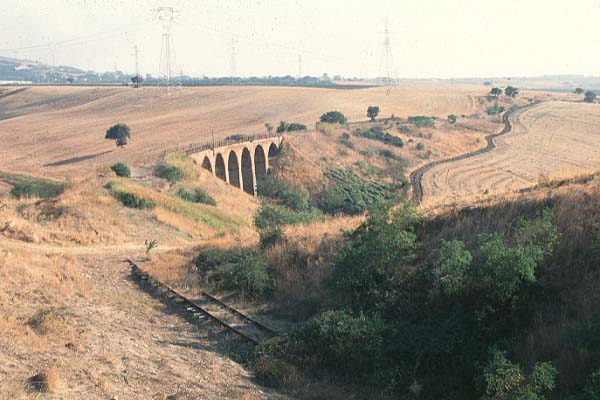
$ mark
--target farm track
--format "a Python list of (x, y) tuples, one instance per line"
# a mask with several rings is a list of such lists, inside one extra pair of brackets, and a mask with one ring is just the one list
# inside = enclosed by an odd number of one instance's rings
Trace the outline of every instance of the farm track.
[(142, 269), (131, 259), (127, 258), (126, 260), (131, 266), (133, 275), (137, 276), (141, 281), (146, 282), (158, 292), (165, 293), (168, 298), (184, 307), (186, 311), (192, 314), (194, 318), (201, 320), (212, 320), (224, 328), (240, 337), (243, 340), (253, 345), (256, 345), (267, 339), (274, 337), (279, 333), (255, 320), (250, 317), (213, 296), (201, 290), (202, 300), (192, 300), (167, 284), (156, 279)]
[(6, 93), (0, 94), (0, 99), (5, 98), (9, 96), (14, 95), (20, 93), (29, 89), (29, 87), (23, 87), (25, 88), (20, 88)]
[(502, 120), (504, 127), (501, 132), (488, 135), (485, 138), (487, 142), (487, 146), (478, 150), (442, 160), (437, 160), (424, 165), (413, 171), (410, 175), (410, 182), (413, 189), (413, 201), (417, 206), (423, 201), (423, 191), (422, 180), (425, 173), (432, 168), (438, 165), (463, 160), (494, 150), (496, 146), (494, 139), (500, 136), (511, 132), (512, 126), (510, 118), (515, 112), (520, 111), (538, 104), (540, 103), (537, 101), (521, 107), (514, 106), (503, 115)]

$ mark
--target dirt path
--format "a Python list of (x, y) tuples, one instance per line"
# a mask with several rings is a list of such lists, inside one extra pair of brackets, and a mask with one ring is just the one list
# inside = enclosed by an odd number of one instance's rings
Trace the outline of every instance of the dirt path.
[(516, 111), (510, 118), (513, 127), (510, 132), (495, 139), (496, 145), (494, 151), (472, 155), (467, 158), (450, 162), (431, 166), (422, 173), (423, 202), (432, 205), (447, 203), (520, 189), (538, 183), (541, 178), (558, 178), (597, 169), (600, 165), (600, 106), (591, 104), (551, 101)]
[[(54, 366), (58, 370), (59, 382), (53, 390), (42, 398), (58, 399), (279, 399), (283, 397), (255, 383), (249, 371), (226, 356), (235, 340), (209, 322), (198, 323), (185, 318), (178, 309), (149, 295), (131, 278), (129, 267), (118, 257), (101, 254), (108, 246), (103, 246), (66, 250), (70, 254), (46, 252), (46, 247), (38, 245), (7, 246), (7, 241), (1, 240), (0, 246), (0, 398), (38, 398), (40, 394), (28, 387), (28, 379), (36, 373)], [(31, 320), (39, 311), (50, 312), (52, 318), (44, 321), (42, 330), (32, 329)], [(130, 250), (137, 246), (125, 246)]]

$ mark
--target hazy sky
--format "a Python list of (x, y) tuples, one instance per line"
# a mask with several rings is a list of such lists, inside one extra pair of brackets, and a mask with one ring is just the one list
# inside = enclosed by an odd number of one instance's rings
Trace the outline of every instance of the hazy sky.
[(300, 54), (303, 75), (340, 74), (346, 76), (373, 77), (378, 75), (383, 47), (384, 23), (387, 16), (391, 33), (391, 48), (399, 78), (447, 77), (522, 76), (549, 74), (573, 74), (600, 75), (600, 0), (305, 0), (171, 0), (0, 0), (0, 55), (38, 60), (102, 71), (118, 69), (127, 72), (134, 72), (133, 45), (139, 46), (141, 72), (156, 75), (159, 69), (162, 27), (152, 9), (162, 6), (173, 6), (177, 11), (171, 33), (177, 68), (190, 75), (229, 76), (232, 70), (232, 39), (236, 40), (235, 61), (237, 76), (298, 75)]

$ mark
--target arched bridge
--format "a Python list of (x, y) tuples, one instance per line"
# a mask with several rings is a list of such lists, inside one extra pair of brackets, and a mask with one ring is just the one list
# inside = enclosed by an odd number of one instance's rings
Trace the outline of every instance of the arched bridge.
[(266, 174), (269, 168), (269, 159), (278, 154), (283, 138), (279, 136), (237, 136), (233, 139), (225, 140), (209, 144), (193, 145), (185, 152), (192, 157), (196, 164), (209, 171), (215, 176), (240, 189), (251, 195), (257, 195), (256, 187), (257, 177)]

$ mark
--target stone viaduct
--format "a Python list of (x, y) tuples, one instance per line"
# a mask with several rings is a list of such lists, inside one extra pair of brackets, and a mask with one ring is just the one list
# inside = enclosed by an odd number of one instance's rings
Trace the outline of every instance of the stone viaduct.
[(255, 196), (257, 192), (256, 186), (257, 178), (267, 173), (269, 166), (269, 159), (278, 154), (282, 141), (282, 136), (269, 136), (265, 137), (241, 137), (231, 140), (226, 140), (211, 144), (198, 147), (193, 147), (186, 152), (192, 157), (195, 164), (210, 171), (214, 175), (230, 184), (243, 190), (247, 193)]

